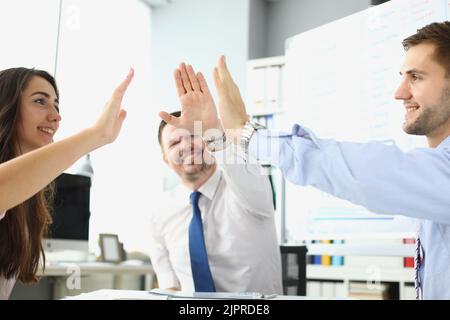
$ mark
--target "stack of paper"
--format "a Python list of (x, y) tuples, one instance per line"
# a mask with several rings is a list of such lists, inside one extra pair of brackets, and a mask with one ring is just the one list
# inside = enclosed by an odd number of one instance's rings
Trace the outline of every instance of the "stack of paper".
[(105, 289), (94, 291), (93, 292), (85, 293), (75, 296), (69, 296), (63, 299), (66, 300), (167, 300), (169, 297), (166, 295), (158, 295), (152, 294), (148, 291), (130, 290), (121, 290)]

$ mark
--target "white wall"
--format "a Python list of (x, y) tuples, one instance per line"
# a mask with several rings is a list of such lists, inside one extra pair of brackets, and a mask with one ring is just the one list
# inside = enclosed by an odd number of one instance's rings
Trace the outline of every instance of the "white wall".
[(172, 76), (173, 70), (183, 61), (190, 63), (199, 71), (203, 72), (207, 78), (209, 85), (213, 87), (211, 74), (220, 54), (226, 54), (230, 69), (238, 84), (244, 89), (246, 64), (248, 56), (248, 38), (249, 0), (177, 0), (170, 4), (153, 10), (152, 29), (152, 90), (155, 94), (155, 109), (165, 108), (170, 111), (179, 110), (178, 101)]
[(370, 0), (283, 0), (268, 2), (268, 9), (267, 56), (275, 56), (284, 54), (285, 40), (297, 34), (324, 24), (344, 17), (359, 11), (366, 9), (370, 6)]
[(90, 248), (97, 250), (98, 232), (118, 233), (127, 250), (144, 249), (149, 245), (145, 237), (148, 232), (148, 214), (152, 206), (153, 195), (161, 190), (159, 163), (154, 156), (159, 150), (154, 142), (153, 133), (158, 124), (157, 113), (151, 105), (150, 72), (151, 9), (139, 0), (64, 0), (62, 9), (60, 43), (58, 55), (57, 78), (61, 93), (61, 113), (63, 118), (58, 138), (62, 138), (94, 123), (115, 87), (126, 75), (131, 66), (135, 68), (136, 74), (123, 102), (128, 114), (119, 137), (115, 143), (93, 152), (91, 156), (94, 174), (91, 196)]
[(2, 0), (0, 3), (0, 37), (1, 41), (0, 70), (16, 67), (26, 67), (30, 68), (34, 67), (45, 70), (51, 73), (54, 73), (58, 29), (59, 7), (60, 0)]

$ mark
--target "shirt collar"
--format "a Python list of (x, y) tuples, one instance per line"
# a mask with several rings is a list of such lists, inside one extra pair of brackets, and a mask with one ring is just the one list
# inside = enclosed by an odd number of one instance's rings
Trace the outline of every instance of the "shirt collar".
[(450, 136), (449, 136), (441, 142), (437, 147), (437, 149), (440, 149), (446, 147), (450, 147)]
[[(220, 170), (217, 167), (214, 172), (210, 177), (198, 190), (201, 194), (210, 200), (212, 200), (215, 194), (220, 182), (221, 174)], [(189, 189), (181, 183), (178, 187), (177, 195), (184, 199), (185, 199), (189, 200), (189, 196), (193, 191)]]
[(220, 170), (216, 168), (214, 172), (210, 178), (199, 188), (199, 192), (210, 200), (212, 200), (215, 194), (220, 181), (221, 173), (220, 175)]

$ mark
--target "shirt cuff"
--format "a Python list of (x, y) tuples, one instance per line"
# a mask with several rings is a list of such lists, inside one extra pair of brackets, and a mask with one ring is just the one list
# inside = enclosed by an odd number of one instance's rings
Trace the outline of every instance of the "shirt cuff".
[(318, 140), (310, 130), (295, 123), (290, 134), (282, 131), (268, 130), (259, 130), (251, 137), (249, 144), (249, 149), (248, 151), (250, 156), (260, 161), (267, 162), (278, 167), (280, 164), (280, 154), (282, 147), (294, 139), (297, 140), (301, 140), (303, 143), (318, 146)]

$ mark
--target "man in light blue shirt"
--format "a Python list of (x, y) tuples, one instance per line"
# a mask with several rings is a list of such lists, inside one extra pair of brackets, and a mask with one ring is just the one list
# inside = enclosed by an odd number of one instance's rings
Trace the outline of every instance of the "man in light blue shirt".
[[(374, 212), (393, 215), (398, 214), (421, 219), (419, 235), (422, 252), (419, 267), (419, 279), (421, 297), (425, 299), (450, 299), (450, 48), (450, 22), (432, 24), (421, 29), (414, 35), (402, 41), (406, 51), (406, 57), (400, 72), (402, 81), (395, 95), (396, 99), (403, 100), (406, 112), (403, 128), (406, 133), (426, 136), (429, 147), (404, 152), (394, 145), (388, 145), (379, 142), (355, 143), (319, 139), (308, 129), (296, 124), (289, 134), (275, 134), (261, 128), (249, 121), (240, 94), (229, 73), (223, 56), (214, 72), (214, 78), (219, 96), (219, 113), (228, 138), (243, 147), (244, 151), (261, 160), (269, 162), (281, 169), (287, 180), (300, 185), (310, 185), (333, 195), (363, 206)], [(201, 120), (201, 111), (188, 110), (187, 116)]]

